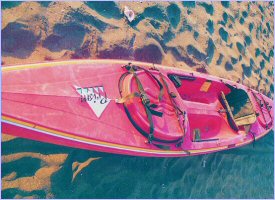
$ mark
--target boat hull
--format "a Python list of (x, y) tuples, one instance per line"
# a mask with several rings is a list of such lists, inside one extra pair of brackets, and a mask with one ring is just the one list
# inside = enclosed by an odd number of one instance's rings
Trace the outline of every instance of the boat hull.
[[(13, 135), (34, 140), (72, 147), (104, 152), (137, 156), (164, 157), (177, 157), (204, 154), (239, 147), (250, 143), (266, 135), (273, 127), (273, 108), (270, 115), (272, 121), (267, 128), (260, 124), (261, 120), (257, 120), (254, 125), (255, 135), (249, 134), (244, 138), (241, 134), (233, 140), (227, 138), (220, 141), (212, 141), (201, 143), (195, 143), (191, 141), (190, 136), (185, 138), (185, 143), (179, 148), (174, 145), (168, 145), (170, 150), (160, 148), (160, 145), (148, 144), (147, 138), (140, 134), (129, 120), (122, 105), (117, 104), (116, 101), (120, 96), (118, 85), (119, 79), (124, 72), (121, 67), (130, 61), (106, 60), (83, 60), (81, 61), (73, 61), (45, 63), (30, 65), (15, 66), (3, 68), (3, 76), (2, 103), (3, 107), (2, 116), (2, 133)], [(99, 109), (96, 109), (102, 105), (98, 104), (89, 105), (84, 98), (81, 99), (78, 93), (79, 88), (96, 87), (100, 89), (104, 88), (102, 96), (107, 97), (101, 99), (106, 106)], [(236, 85), (248, 91), (254, 91), (246, 87), (230, 81), (207, 75), (190, 72), (185, 72), (179, 69), (169, 68), (163, 66), (153, 65), (158, 68), (164, 73), (177, 73), (221, 81), (225, 82), (232, 85)], [(154, 66), (148, 63), (132, 62), (134, 64), (147, 68)], [(184, 101), (184, 104), (189, 105), (189, 112), (192, 113), (192, 102)], [(273, 106), (273, 101), (262, 95), (268, 104)], [(213, 112), (213, 110), (205, 111), (205, 116)], [(262, 116), (263, 120), (267, 121), (267, 116)], [(252, 99), (253, 104), (258, 103)], [(213, 104), (209, 104), (212, 110)], [(188, 106), (185, 108), (188, 114)]]

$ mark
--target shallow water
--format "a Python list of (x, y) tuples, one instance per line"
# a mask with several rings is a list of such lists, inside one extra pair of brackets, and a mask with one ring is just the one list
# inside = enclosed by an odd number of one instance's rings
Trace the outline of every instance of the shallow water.
[[(262, 91), (272, 98), (274, 91), (273, 77), (274, 51), (274, 18), (273, 2), (240, 3), (234, 2), (216, 2), (212, 3), (200, 2), (165, 2), (161, 3), (151, 2), (121, 2), (117, 3), (77, 2), (2, 2), (2, 65), (10, 65), (58, 60), (109, 58), (145, 61), (201, 72), (237, 81)], [(252, 144), (236, 149), (206, 155), (182, 158), (148, 158), (117, 155), (81, 150), (2, 135), (2, 198), (175, 198), (274, 198), (274, 134), (272, 130), (268, 135)], [(123, 14), (125, 4), (134, 11), (136, 17), (130, 24)]]
[[(50, 186), (27, 192), (19, 188), (13, 188), (2, 190), (2, 198), (12, 198), (16, 195), (25, 196), (34, 196), (40, 198), (49, 197), (48, 191), (56, 198), (273, 198), (274, 178), (274, 150), (274, 133), (272, 130), (268, 135), (252, 144), (239, 148), (206, 155), (182, 158), (152, 158), (136, 157), (108, 154), (63, 147), (24, 139), (15, 139), (2, 143), (2, 152), (3, 156), (25, 152), (38, 153), (45, 155), (56, 154), (69, 154), (64, 162), (60, 164), (60, 169), (50, 175)], [(20, 159), (2, 164), (2, 178), (13, 171), (17, 173), (16, 179), (29, 176), (34, 176), (38, 169), (47, 165), (51, 166), (52, 163), (43, 164), (43, 159), (34, 158), (30, 155)], [(88, 159), (101, 157), (91, 162), (85, 167), (73, 178), (73, 174), (76, 170), (72, 170), (73, 162), (85, 163)]]

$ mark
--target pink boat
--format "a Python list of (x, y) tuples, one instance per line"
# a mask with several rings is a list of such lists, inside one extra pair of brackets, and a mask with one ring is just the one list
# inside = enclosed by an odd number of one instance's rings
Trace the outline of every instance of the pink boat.
[(164, 157), (174, 157), (198, 155), (239, 147), (250, 143), (266, 135), (273, 127), (273, 101), (259, 92), (237, 83), (216, 77), (147, 63), (116, 60), (71, 60), (73, 61), (56, 62), (14, 66), (2, 68), (2, 133), (13, 135), (34, 140), (85, 149), (120, 154), (139, 156)]

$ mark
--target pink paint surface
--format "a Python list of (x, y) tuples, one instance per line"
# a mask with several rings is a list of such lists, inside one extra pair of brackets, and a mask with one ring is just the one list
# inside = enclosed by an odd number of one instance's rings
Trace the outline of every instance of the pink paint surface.
[[(2, 126), (3, 133), (14, 135), (40, 141), (79, 148), (106, 152), (142, 156), (188, 156), (184, 150), (189, 150), (192, 155), (203, 154), (243, 145), (253, 141), (252, 134), (246, 134), (243, 127), (239, 127), (239, 131), (235, 131), (230, 127), (226, 114), (217, 111), (224, 108), (219, 99), (222, 90), (227, 95), (230, 91), (224, 83), (235, 85), (239, 88), (247, 91), (255, 110), (259, 115), (250, 129), (258, 139), (268, 133), (273, 127), (273, 108), (269, 112), (266, 105), (260, 106), (255, 99), (251, 92), (272, 106), (272, 100), (265, 96), (242, 85), (204, 74), (192, 74), (179, 69), (163, 67), (159, 68), (165, 79), (171, 92), (176, 94), (175, 102), (179, 108), (187, 113), (185, 133), (180, 124), (185, 122), (182, 116), (178, 119), (167, 90), (164, 90), (163, 99), (158, 101), (159, 88), (155, 81), (142, 71), (137, 73), (151, 103), (158, 105), (155, 110), (163, 113), (162, 117), (152, 115), (155, 128), (154, 136), (164, 140), (174, 140), (184, 137), (184, 141), (179, 148), (174, 144), (163, 144), (169, 146), (171, 150), (163, 150), (153, 144), (147, 144), (147, 139), (132, 124), (126, 114), (123, 105), (115, 102), (120, 96), (118, 81), (126, 71), (123, 67), (124, 62), (113, 64), (109, 61), (105, 61), (93, 63), (76, 62), (65, 65), (53, 64), (55, 67), (41, 67), (7, 71), (3, 71), (2, 92), (2, 116), (25, 122), (31, 123), (33, 127), (27, 127), (13, 120), (4, 120)], [(76, 91), (76, 87), (82, 88), (103, 87), (107, 98), (111, 100), (102, 113), (98, 118), (87, 102), (81, 101), (81, 95)], [(135, 97), (128, 100), (125, 104), (133, 118), (141, 128), (149, 132), (149, 124), (144, 107), (139, 97)], [(137, 84), (131, 73), (123, 80), (122, 96), (138, 91)], [(177, 88), (167, 76), (173, 74), (195, 77), (193, 81), (183, 79), (181, 87)], [(200, 129), (202, 142), (192, 142), (192, 134), (195, 129)], [(63, 133), (67, 136), (42, 131), (36, 127), (43, 127), (55, 131)], [(206, 80), (212, 81), (210, 86), (206, 92), (201, 89)], [(152, 64), (142, 63), (139, 67), (152, 67)], [(152, 70), (153, 74), (160, 80), (158, 71)]]

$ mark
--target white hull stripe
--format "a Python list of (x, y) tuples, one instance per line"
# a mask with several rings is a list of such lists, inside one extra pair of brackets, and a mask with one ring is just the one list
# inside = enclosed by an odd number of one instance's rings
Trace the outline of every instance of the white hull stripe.
[(19, 124), (5, 120), (2, 119), (3, 122), (26, 129), (33, 130), (31, 131), (39, 132), (44, 134), (69, 140), (74, 141), (91, 145), (93, 145), (101, 147), (105, 147), (113, 149), (117, 149), (125, 151), (137, 152), (142, 153), (150, 153), (162, 155), (183, 155), (187, 154), (187, 153), (183, 151), (171, 152), (173, 151), (167, 152), (156, 152), (148, 150), (136, 150), (130, 149), (114, 146), (109, 146), (107, 145), (90, 142), (85, 141), (69, 137), (59, 135), (42, 130), (37, 129)]

